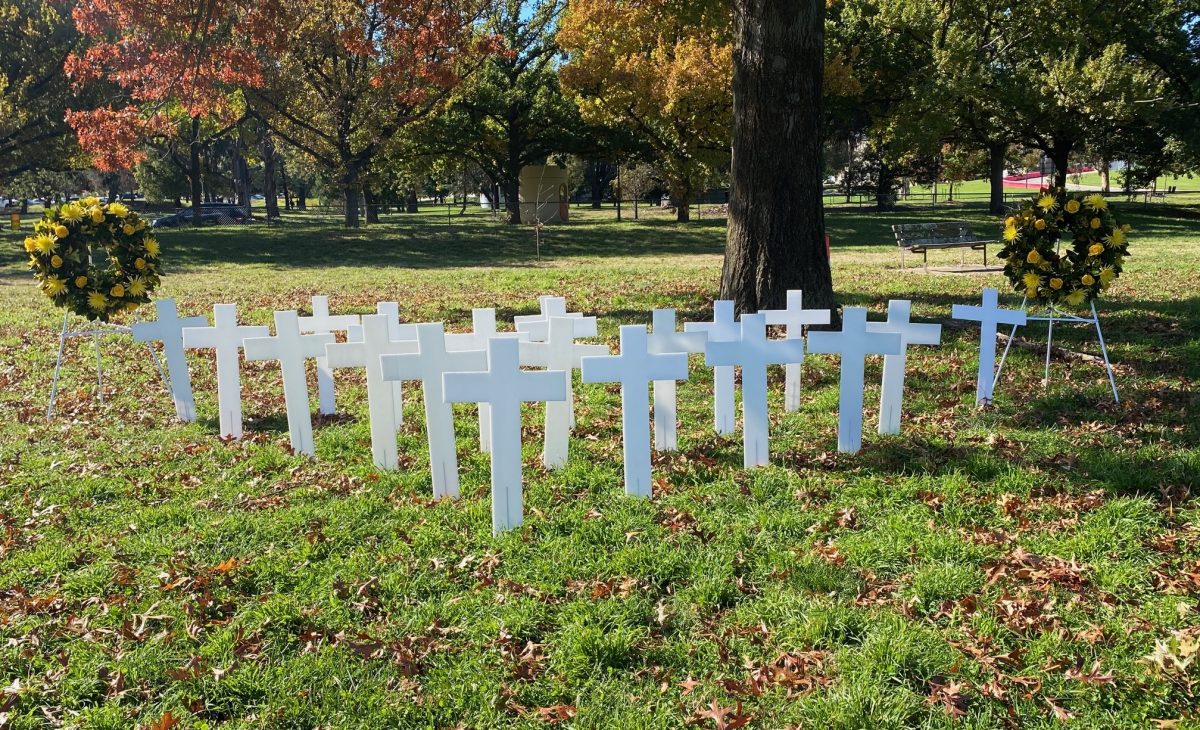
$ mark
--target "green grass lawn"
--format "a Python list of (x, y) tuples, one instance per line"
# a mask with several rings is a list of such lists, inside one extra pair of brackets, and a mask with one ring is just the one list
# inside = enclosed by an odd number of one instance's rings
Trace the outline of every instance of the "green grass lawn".
[[(782, 373), (772, 373), (772, 466), (743, 471), (740, 438), (711, 434), (711, 378), (698, 357), (680, 391), (680, 453), (655, 457), (655, 497), (637, 501), (622, 494), (619, 395), (612, 386), (579, 386), (578, 424), (568, 468), (551, 474), (540, 467), (541, 409), (525, 413), (525, 527), (495, 539), (490, 533), (488, 458), (478, 452), (474, 409), (456, 406), (463, 499), (432, 502), (419, 393), (407, 387), (399, 473), (379, 473), (371, 463), (363, 377), (340, 374), (340, 416), (317, 419), (315, 460), (290, 455), (278, 367), (254, 362), (244, 368), (247, 438), (238, 444), (217, 439), (213, 361), (207, 353), (188, 355), (201, 420), (181, 426), (145, 350), (121, 336), (104, 340), (105, 402), (96, 402), (91, 344), (70, 344), (55, 421), (45, 415), (62, 316), (31, 285), (16, 233), (0, 235), (0, 715), (10, 728), (202, 728), (683, 727), (833, 728), (1040, 727), (1197, 727), (1200, 625), (1200, 392), (1200, 209), (1133, 205), (1124, 210), (1136, 230), (1127, 271), (1100, 306), (1123, 400), (1114, 405), (1101, 366), (1056, 360), (1043, 389), (1040, 351), (1014, 350), (991, 410), (973, 407), (977, 330), (946, 326), (943, 346), (910, 352), (905, 434), (886, 438), (874, 434), (880, 362), (869, 362), (865, 444), (856, 456), (836, 454), (837, 362), (813, 355), (805, 366), (803, 411), (782, 414)], [(329, 294), (336, 311), (367, 313), (378, 300), (398, 300), (405, 318), (467, 328), (472, 307), (496, 306), (501, 319), (535, 311), (537, 294), (564, 294), (573, 308), (601, 316), (601, 338), (614, 347), (619, 324), (648, 322), (651, 307), (674, 306), (684, 321), (708, 316), (721, 264), (724, 220), (614, 222), (610, 212), (571, 211), (577, 222), (545, 229), (538, 260), (531, 228), (505, 228), (480, 212), (447, 221), (437, 210), (349, 233), (327, 218), (293, 216), (282, 226), (163, 233), (163, 290), (189, 316), (235, 301), (248, 323), (268, 324), (274, 309), (306, 308), (313, 293)], [(1001, 275), (899, 272), (890, 224), (942, 217), (996, 224), (975, 207), (879, 214), (839, 210), (828, 215), (839, 300), (883, 316), (889, 296), (914, 299), (914, 317), (947, 323), (952, 303), (977, 300), (982, 286), (1004, 286)], [(1072, 350), (1096, 351), (1087, 330), (1063, 326), (1054, 334)], [(933, 263), (956, 263), (958, 252), (939, 252)]]

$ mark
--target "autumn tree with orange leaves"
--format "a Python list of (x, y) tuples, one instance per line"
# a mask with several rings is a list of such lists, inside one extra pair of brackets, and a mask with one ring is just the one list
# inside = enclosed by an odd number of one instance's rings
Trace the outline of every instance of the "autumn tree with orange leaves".
[(258, 50), (264, 83), (249, 90), (249, 101), (278, 137), (300, 150), (331, 173), (344, 197), (344, 225), (357, 228), (363, 183), (388, 143), (413, 123), (441, 109), (456, 85), (488, 55), (499, 51), (501, 44), (475, 30), (483, 5), (477, 0), (258, 0), (247, 15), (246, 30)]
[(176, 138), (188, 147), (193, 221), (200, 221), (201, 179), (200, 152), (207, 136), (218, 135), (242, 117), (244, 108), (239, 89), (257, 87), (261, 81), (257, 59), (240, 36), (240, 11), (230, 0), (92, 0), (78, 4), (72, 13), (76, 24), (88, 41), (86, 48), (67, 57), (65, 71), (75, 84), (100, 79), (121, 89), (121, 98), (94, 109), (67, 111), (67, 120), (98, 168), (108, 170), (127, 168), (144, 159), (147, 140)]

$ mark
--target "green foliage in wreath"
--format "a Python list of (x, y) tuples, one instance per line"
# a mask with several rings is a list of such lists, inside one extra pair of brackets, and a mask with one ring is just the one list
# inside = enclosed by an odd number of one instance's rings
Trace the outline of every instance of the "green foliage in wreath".
[(998, 255), (1007, 262), (1003, 271), (1016, 290), (1036, 302), (1080, 307), (1092, 301), (1120, 275), (1128, 250), (1127, 234), (1133, 229), (1127, 224), (1120, 224), (1102, 195), (1070, 193), (1060, 190), (1044, 191), (1026, 202), (1006, 220), (1002, 236), (1005, 245)]
[(132, 311), (151, 301), (151, 295), (160, 282), (160, 246), (143, 219), (119, 202), (102, 205), (93, 197), (47, 209), (42, 220), (35, 224), (35, 235), (25, 238), (25, 247), (31, 268), (42, 292), (54, 303), (90, 320), (108, 321), (114, 315)]

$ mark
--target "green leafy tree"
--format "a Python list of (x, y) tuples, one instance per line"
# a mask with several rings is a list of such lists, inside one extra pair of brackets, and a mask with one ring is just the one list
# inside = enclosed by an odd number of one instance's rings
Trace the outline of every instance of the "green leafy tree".
[(72, 2), (34, 2), (30, 0), (0, 0), (0, 182), (23, 172), (42, 169), (61, 170), (70, 168), (77, 151), (74, 136), (64, 120), (64, 110), (82, 100), (62, 72), (63, 61), (78, 47), (79, 35), (71, 18)]

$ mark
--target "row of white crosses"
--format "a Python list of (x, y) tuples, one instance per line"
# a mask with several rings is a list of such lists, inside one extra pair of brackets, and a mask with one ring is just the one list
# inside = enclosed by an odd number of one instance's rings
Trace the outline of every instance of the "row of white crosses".
[[(841, 331), (810, 331), (805, 348), (804, 327), (830, 322), (828, 310), (804, 310), (800, 291), (789, 292), (786, 308), (735, 317), (732, 302), (716, 301), (713, 322), (686, 323), (684, 332), (677, 332), (674, 309), (654, 310), (652, 334), (639, 324), (620, 327), (620, 355), (611, 356), (606, 346), (576, 342), (597, 335), (597, 319), (568, 311), (562, 297), (541, 297), (539, 314), (515, 318), (516, 332), (497, 332), (494, 309), (474, 309), (471, 333), (446, 334), (441, 323), (401, 324), (396, 302), (380, 302), (375, 315), (330, 315), (327, 297), (313, 297), (313, 316), (299, 317), (295, 311), (275, 312), (275, 336), (265, 327), (239, 326), (234, 304), (215, 305), (213, 327), (202, 318), (180, 318), (171, 299), (158, 302), (159, 321), (134, 325), (135, 339), (163, 341), (178, 417), (193, 421), (194, 408), (183, 348), (215, 349), (221, 435), (237, 439), (242, 433), (239, 350), (250, 360), (280, 361), (292, 449), (301, 454), (315, 453), (305, 360), (317, 360), (320, 412), (334, 413), (334, 371), (339, 368), (364, 368), (366, 375), (373, 461), (381, 470), (398, 468), (396, 434), (402, 422), (400, 382), (417, 379), (422, 384), (434, 496), (456, 498), (459, 490), (452, 403), (479, 403), (480, 449), (492, 456), (493, 528), (498, 532), (521, 524), (520, 403), (547, 402), (543, 462), (550, 470), (565, 466), (574, 418), (571, 382), (576, 368), (586, 383), (617, 382), (621, 387), (625, 488), (633, 496), (651, 495), (649, 385), (654, 387), (654, 448), (663, 452), (677, 449), (675, 383), (688, 378), (688, 353), (703, 353), (714, 374), (714, 425), (719, 434), (734, 431), (734, 368), (742, 368), (744, 466), (757, 467), (769, 461), (768, 365), (785, 365), (785, 409), (796, 410), (800, 402), (801, 367), (806, 351), (840, 355), (839, 450), (851, 453), (861, 448), (865, 357), (884, 354), (879, 430), (883, 434), (899, 433), (908, 346), (940, 343), (940, 325), (911, 323), (909, 301), (891, 301), (886, 322), (867, 322), (865, 308), (845, 307)], [(985, 290), (982, 307), (955, 307), (955, 317), (982, 321), (978, 401), (990, 403), (997, 322), (1015, 323), (1023, 313), (998, 308), (996, 290)], [(785, 325), (786, 339), (767, 339), (767, 324)], [(337, 343), (334, 332), (346, 332), (347, 342)], [(536, 374), (521, 367), (546, 368)]]

